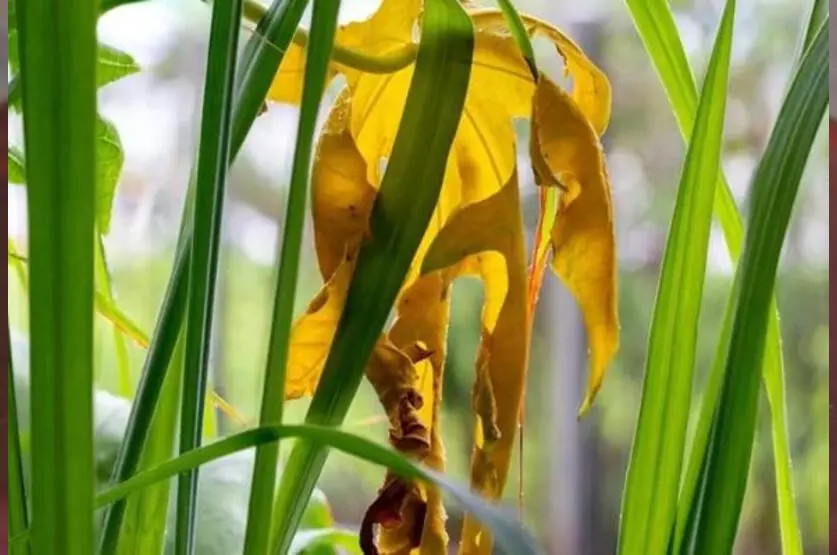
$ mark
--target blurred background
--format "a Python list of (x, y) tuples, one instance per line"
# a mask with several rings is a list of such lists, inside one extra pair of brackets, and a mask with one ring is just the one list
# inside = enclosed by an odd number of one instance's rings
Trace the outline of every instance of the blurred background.
[[(523, 468), (513, 467), (506, 493), (513, 500), (521, 475), (525, 495), (524, 518), (552, 554), (601, 554), (615, 551), (621, 493), (640, 397), (646, 340), (658, 272), (684, 150), (665, 96), (622, 3), (611, 0), (566, 1), (516, 0), (518, 8), (554, 23), (569, 33), (608, 75), (613, 87), (613, 119), (604, 140), (612, 183), (619, 253), (621, 348), (592, 412), (579, 422), (575, 416), (587, 377), (587, 350), (583, 326), (574, 301), (553, 276), (546, 280), (536, 317), (528, 388)], [(152, 0), (114, 9), (99, 20), (99, 40), (132, 54), (143, 70), (101, 89), (98, 109), (119, 129), (125, 160), (106, 246), (115, 298), (119, 306), (150, 334), (167, 281), (199, 123), (209, 8), (198, 0)], [(233, 169), (224, 216), (222, 266), (218, 288), (211, 386), (231, 407), (215, 410), (207, 432), (223, 436), (256, 422), (270, 317), (275, 259), (296, 128), (297, 109), (274, 104), (258, 118)], [(826, 553), (828, 545), (828, 212), (827, 141), (824, 124), (810, 159), (783, 254), (778, 280), (795, 484), (807, 553)], [(745, 207), (748, 182), (764, 146), (789, 77), (808, 3), (797, 0), (755, 0), (738, 5), (723, 167), (740, 206)], [(478, 281), (461, 280), (455, 284), (445, 384), (443, 421), (450, 475), (466, 480), (473, 426), (470, 399), (482, 291)], [(739, 554), (780, 553), (767, 408), (762, 400), (751, 477), (737, 545)], [(382, 482), (382, 470), (333, 453), (320, 483), (339, 522), (355, 527)], [(715, 228), (712, 236), (699, 342), (696, 401), (713, 354), (732, 272), (721, 234)], [(702, 76), (721, 9), (721, 0), (673, 0), (672, 6), (695, 73)], [(142, 365), (144, 350), (128, 341), (130, 376), (118, 374), (111, 324), (97, 316), (96, 375), (101, 389), (130, 398)], [(346, 423), (350, 430), (384, 442), (387, 426), (371, 388), (364, 383)], [(519, 122), (520, 164), (527, 225), (534, 228), (538, 207), (527, 157), (528, 122)], [(9, 237), (26, 253), (25, 188), (9, 185)], [(320, 286), (309, 223), (297, 304), (298, 314)], [(26, 337), (27, 316), (21, 281), (9, 279), (9, 308), (14, 337)], [(378, 0), (345, 2), (341, 20), (363, 19), (377, 7)], [(559, 57), (548, 44), (535, 44), (542, 62), (554, 75), (560, 70)], [(20, 120), (10, 113), (10, 143), (21, 143)], [(289, 409), (290, 419), (301, 419), (307, 402), (293, 401)], [(449, 529), (455, 539), (462, 516), (451, 507)], [(333, 83), (323, 105), (327, 107), (342, 84)]]

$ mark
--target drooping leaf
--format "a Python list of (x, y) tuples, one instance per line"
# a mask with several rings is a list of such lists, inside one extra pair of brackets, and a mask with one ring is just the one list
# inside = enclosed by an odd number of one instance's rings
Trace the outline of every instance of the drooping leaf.
[(555, 186), (561, 189), (555, 222), (551, 232), (553, 256), (552, 267), (576, 298), (584, 315), (592, 357), (587, 393), (580, 409), (581, 414), (588, 408), (600, 387), (607, 367), (618, 347), (618, 319), (616, 307), (616, 263), (610, 190), (603, 152), (594, 128), (569, 95), (545, 78), (540, 78), (533, 105), (531, 145), (536, 182), (543, 186)]
[[(491, 497), (500, 497), (506, 478), (521, 402), (529, 337), (530, 308), (523, 246), (515, 263), (515, 303), (507, 304), (509, 278), (503, 255), (491, 251), (472, 256), (441, 273), (419, 276), (419, 270), (439, 231), (449, 224), (458, 212), (496, 195), (512, 177), (516, 158), (512, 117), (532, 117), (536, 80), (507, 31), (501, 12), (490, 10), (471, 13), (476, 32), (470, 84), (437, 203), (396, 302), (396, 320), (385, 337), (402, 350), (420, 342), (432, 355), (410, 367), (390, 364), (388, 380), (380, 373), (369, 376), (377, 390), (400, 392), (393, 398), (380, 396), (394, 429), (406, 423), (399, 420), (398, 402), (406, 402), (409, 423), (418, 412), (421, 432), (430, 431), (430, 448), (404, 450), (419, 460), (443, 468), (444, 454), (438, 417), (447, 328), (450, 282), (465, 272), (482, 276), (487, 292), (483, 315), (483, 341), (477, 363), (474, 403), (480, 430), (472, 472), (474, 487)], [(301, 375), (304, 388), (292, 386), (298, 392), (315, 387), (342, 309), (351, 274), (347, 260), (370, 235), (369, 210), (394, 143), (413, 69), (411, 64), (387, 73), (337, 62), (331, 70), (345, 75), (347, 83), (327, 121), (315, 161), (312, 189), (315, 241), (325, 285), (295, 328), (289, 377)], [(585, 312), (593, 311), (594, 378), (598, 384), (616, 346), (615, 285), (609, 186), (603, 174), (598, 180), (582, 175), (592, 186), (567, 214), (581, 222), (586, 209), (596, 222), (592, 240), (586, 225), (575, 224), (559, 238), (557, 260), (574, 259), (563, 244), (580, 236), (589, 264), (577, 268), (576, 282), (597, 278), (580, 299)], [(545, 23), (526, 16), (527, 32), (544, 34), (555, 43), (576, 83), (571, 93), (560, 99), (587, 132), (566, 139), (570, 144), (581, 136), (590, 146), (587, 160), (578, 160), (572, 169), (581, 174), (587, 161), (595, 163), (595, 171), (604, 171), (598, 136), (605, 129), (609, 115), (610, 91), (606, 78), (565, 35)], [(431, 488), (428, 492), (388, 479), (367, 516), (373, 522), (394, 518), (389, 526), (382, 525), (378, 540), (381, 548), (398, 550), (415, 542), (416, 518), (429, 519), (433, 526), (425, 526), (422, 544), (445, 549), (444, 513)], [(343, 27), (338, 34), (338, 45), (402, 56), (412, 44), (418, 2), (384, 2), (370, 20)], [(301, 46), (292, 47), (274, 82), (273, 100), (295, 102), (294, 86), (303, 68)], [(506, 214), (494, 218), (506, 223), (523, 245), (518, 202), (506, 204)], [(466, 526), (465, 543), (481, 542), (481, 549), (490, 549), (489, 536), (470, 520)], [(547, 128), (560, 123), (549, 110), (540, 125)], [(505, 365), (512, 387), (498, 378)], [(507, 339), (499, 340), (491, 334), (498, 325)], [(543, 173), (553, 185), (552, 171), (544, 162)], [(488, 456), (498, 440), (504, 447)], [(542, 264), (549, 242), (541, 250)], [(574, 276), (564, 267), (562, 277)], [(420, 375), (418, 387), (409, 386)]]
[(326, 445), (375, 464), (387, 467), (399, 475), (410, 479), (434, 483), (459, 505), (482, 520), (494, 531), (498, 546), (507, 553), (526, 555), (539, 553), (535, 541), (514, 516), (501, 507), (483, 500), (460, 485), (441, 474), (416, 464), (391, 449), (337, 429), (311, 425), (282, 425), (257, 428), (233, 435), (194, 450), (137, 474), (133, 477), (98, 494), (95, 501), (96, 507), (102, 507), (150, 485), (212, 461), (252, 447), (286, 437), (302, 438), (319, 445)]
[[(430, 0), (425, 4), (422, 16), (421, 39), (403, 115), (386, 166), (370, 219), (369, 236), (358, 252), (357, 264), (347, 296), (345, 308), (306, 419), (310, 422), (337, 423), (342, 421), (362, 377), (368, 358), (379, 339), (390, 309), (402, 286), (438, 199), (449, 157), (450, 146), (458, 125), (469, 77), (473, 38), (472, 25), (459, 5), (451, 0)], [(276, 526), (276, 549), (286, 549), (299, 518), (300, 502), (313, 485), (327, 455), (324, 448), (306, 441), (296, 443), (289, 459), (277, 497), (275, 511), (284, 517)], [(374, 163), (376, 174), (379, 158)]]

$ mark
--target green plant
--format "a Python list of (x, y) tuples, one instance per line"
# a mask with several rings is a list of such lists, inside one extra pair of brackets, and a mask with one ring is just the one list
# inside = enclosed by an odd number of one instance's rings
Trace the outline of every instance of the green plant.
[[(220, 457), (255, 448), (244, 553), (288, 552), (304, 546), (351, 545), (328, 517), (315, 527), (306, 526), (319, 474), (331, 447), (388, 468), (386, 481), (360, 527), (360, 549), (373, 554), (383, 544), (443, 553), (446, 548), (442, 492), (466, 509), (462, 552), (489, 553), (493, 542), (509, 553), (535, 553), (539, 547), (518, 522), (492, 503), (503, 494), (520, 417), (533, 313), (547, 260), (574, 293), (584, 313), (592, 352), (591, 374), (580, 412), (588, 410), (618, 344), (614, 242), (610, 192), (600, 140), (610, 116), (610, 86), (604, 74), (559, 30), (500, 1), (500, 10), (467, 9), (454, 0), (386, 1), (369, 21), (337, 27), (338, 0), (314, 0), (310, 34), (298, 29), (306, 0), (278, 0), (267, 10), (248, 0), (213, 3), (199, 146), (166, 295), (151, 339), (115, 305), (102, 242), (123, 158), (116, 128), (96, 114), (95, 89), (138, 70), (131, 57), (95, 42), (96, 2), (10, 1), (10, 108), (23, 111), (25, 149), (9, 147), (9, 182), (28, 187), (29, 257), (8, 253), (21, 276), (29, 265), (31, 376), (31, 488), (27, 507), (15, 396), (10, 397), (10, 536), (14, 553), (93, 552), (97, 509), (103, 509), (99, 553), (158, 552), (164, 547), (169, 479), (178, 476), (174, 552), (194, 554), (198, 470)], [(753, 181), (747, 233), (720, 169), (735, 1), (727, 1), (699, 97), (667, 3), (626, 0), (688, 144), (661, 273), (649, 340), (643, 396), (624, 495), (620, 553), (731, 553), (735, 538), (755, 431), (759, 376), (765, 383), (770, 408), (783, 552), (802, 552), (790, 478), (778, 314), (772, 296), (778, 257), (803, 169), (827, 101), (827, 7), (815, 1), (793, 78)], [(266, 98), (301, 103), (276, 286), (259, 426), (201, 447), (225, 176)], [(486, 289), (474, 395), (475, 436), (469, 491), (445, 476), (439, 413), (451, 282), (465, 273), (479, 275)], [(129, 390), (125, 345), (130, 338), (149, 348), (108, 487), (94, 495), (92, 316), (95, 310), (114, 323), (114, 339), (123, 390)], [(687, 438), (696, 339), (713, 205), (735, 262), (741, 256), (694, 436)], [(530, 156), (542, 208), (528, 272), (520, 210), (512, 116), (531, 119)], [(389, 418), (391, 449), (339, 430), (365, 373)], [(299, 320), (292, 322), (309, 184), (322, 289)], [(530, 38), (541, 33), (556, 45), (574, 82), (566, 92), (540, 72)], [(317, 139), (314, 125), (326, 84), (338, 72), (348, 81)], [(283, 424), (285, 398), (313, 394), (304, 425)], [(236, 50), (241, 14), (258, 25), (239, 57)], [(277, 466), (280, 439), (297, 438), (280, 473)]]

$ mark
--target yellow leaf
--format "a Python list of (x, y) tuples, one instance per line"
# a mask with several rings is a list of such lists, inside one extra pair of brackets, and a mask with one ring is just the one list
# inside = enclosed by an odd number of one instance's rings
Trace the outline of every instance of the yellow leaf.
[[(611, 103), (611, 88), (606, 76), (584, 53), (576, 43), (554, 26), (547, 22), (526, 14), (520, 14), (530, 36), (540, 35), (550, 40), (564, 59), (566, 72), (573, 80), (572, 97), (599, 135), (603, 134), (609, 123)], [(477, 9), (471, 13), (477, 32), (509, 33), (502, 13), (494, 9)]]
[(340, 263), (331, 278), (311, 301), (304, 315), (295, 322), (291, 331), (285, 390), (286, 398), (290, 399), (311, 395), (319, 380), (325, 360), (332, 342), (337, 322), (343, 309), (355, 261), (351, 257)]
[(326, 120), (317, 145), (312, 171), (312, 211), (315, 233), (315, 244), (320, 268), (323, 278), (327, 279), (333, 274), (345, 253), (354, 253), (363, 237), (368, 233), (368, 219), (377, 190), (366, 179), (366, 164), (358, 150), (348, 128), (351, 105), (349, 91), (344, 89), (338, 97)]
[(580, 409), (582, 413), (589, 407), (599, 389), (607, 367), (618, 347), (618, 319), (616, 307), (616, 290), (615, 246), (610, 191), (602, 149), (595, 131), (578, 106), (569, 95), (545, 78), (540, 78), (535, 96), (532, 120), (532, 149), (541, 155), (544, 165), (534, 164), (538, 182), (543, 185), (558, 184), (563, 188), (551, 237), (553, 252), (553, 268), (574, 295), (583, 311), (592, 357), (587, 393)]
[[(527, 348), (530, 333), (526, 307), (527, 291), (525, 256), (517, 177), (514, 170), (505, 186), (496, 194), (487, 199), (464, 207), (453, 216), (437, 236), (423, 262), (422, 273), (449, 268), (467, 258), (475, 262), (483, 279), (486, 299), (482, 317), (483, 331), (479, 352), (475, 391), (477, 422), (471, 468), (471, 487), (488, 498), (500, 498), (506, 480), (513, 447), (528, 355)], [(463, 532), (462, 552), (490, 553), (491, 544), (490, 534), (475, 520), (467, 515)]]

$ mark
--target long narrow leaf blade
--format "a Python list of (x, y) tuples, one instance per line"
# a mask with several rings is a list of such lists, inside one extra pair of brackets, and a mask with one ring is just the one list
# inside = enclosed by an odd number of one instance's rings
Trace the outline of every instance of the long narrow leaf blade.
[[(770, 312), (775, 316), (768, 322), (764, 369), (764, 381), (771, 412), (771, 433), (775, 464), (775, 473), (782, 551), (787, 555), (797, 555), (803, 552), (802, 540), (795, 507), (791, 471), (790, 450), (788, 441), (781, 345), (781, 335), (778, 319), (778, 310), (774, 298)], [(675, 553), (679, 552), (691, 521), (694, 498), (704, 464), (709, 437), (720, 395), (724, 372), (726, 357), (728, 351), (738, 290), (733, 288), (726, 304), (721, 332), (710, 373), (705, 386), (686, 471), (683, 477), (679, 502), (676, 528), (671, 551)], [(827, 7), (824, 1), (815, 0), (800, 44), (800, 55), (804, 54), (827, 13)]]
[(829, 70), (828, 27), (826, 18), (798, 68), (754, 177), (751, 193), (751, 209), (744, 253), (736, 275), (738, 297), (718, 410), (711, 434), (703, 476), (696, 498), (694, 553), (730, 553), (734, 541), (746, 484), (755, 429), (759, 376), (778, 261), (796, 194), (812, 143), (828, 102), (828, 76)]
[(711, 221), (714, 190), (719, 171), (735, 5), (734, 0), (729, 0), (724, 10), (701, 94), (694, 131), (688, 147), (663, 261), (649, 339), (642, 399), (624, 494), (618, 551), (624, 554), (665, 552), (675, 518), (686, 429), (688, 422), (698, 323), (702, 294)]
[[(189, 268), (188, 307), (185, 347), (185, 357), (180, 424), (180, 453), (184, 453), (200, 445), (201, 441), (206, 384), (208, 371), (214, 297), (219, 252), (221, 221), (226, 180), (230, 162), (231, 117), (241, 0), (230, 0), (213, 4), (196, 173), (196, 181), (193, 222), (196, 230), (192, 238), (192, 249)], [(197, 469), (178, 477), (175, 549), (179, 555), (194, 553), (194, 544), (197, 495)]]
[[(281, 256), (276, 286), (260, 416), (260, 425), (281, 424), (285, 393), (285, 375), (296, 291), (311, 160), (316, 120), (327, 77), (327, 72), (334, 40), (340, 2), (335, 0), (327, 2), (315, 1), (313, 8), (311, 33), (307, 48), (302, 100), (283, 232)], [(275, 442), (257, 447), (250, 496), (244, 554), (258, 555), (268, 551), (272, 518), (272, 506), (279, 452), (279, 443)]]
[(92, 408), (93, 278), (96, 85), (96, 0), (31, 0), (17, 6), (26, 164), (30, 267), (30, 345), (32, 460), (31, 544), (33, 553), (58, 553), (88, 555), (93, 549), (93, 461)]
[[(467, 15), (455, 0), (429, 0), (424, 7), (420, 44), (415, 69), (392, 151), (372, 213), (370, 224), (370, 240), (361, 247), (356, 268), (323, 373), (306, 417), (308, 423), (334, 425), (342, 422), (360, 383), (367, 360), (385, 322), (438, 198), (448, 154), (459, 120), (469, 79), (473, 45), (473, 28)], [(296, 443), (286, 466), (273, 513), (282, 517), (276, 524), (274, 551), (286, 552), (327, 455), (327, 448), (306, 441)]]
[[(190, 214), (191, 201), (186, 201), (172, 270), (136, 392), (124, 440), (119, 452), (114, 469), (113, 482), (121, 481), (132, 475), (136, 469), (148, 432), (149, 427), (182, 323), (186, 304), (187, 267), (191, 252), (191, 241), (193, 230)], [(270, 10), (261, 21), (256, 33), (249, 41), (241, 62), (236, 80), (236, 92), (233, 114), (231, 153), (233, 160), (241, 147), (244, 139), (257, 114), (304, 9), (307, 0), (275, 0)], [(125, 504), (120, 502), (113, 505), (106, 513), (100, 553), (106, 553), (107, 540), (115, 540), (118, 535)]]
[[(626, 0), (637, 30), (656, 69), (672, 107), (682, 136), (687, 140), (692, 131), (697, 103), (697, 88), (670, 8), (665, 1)], [(792, 486), (790, 453), (787, 447), (787, 421), (785, 403), (783, 363), (778, 312), (774, 312), (769, 330), (763, 369), (765, 388), (771, 409), (773, 448), (783, 551), (788, 554), (800, 553), (802, 546)], [(700, 418), (689, 458), (689, 463), (684, 477), (678, 513), (678, 539), (682, 533), (688, 509), (691, 504), (690, 492), (697, 481), (704, 449), (699, 446), (706, 443), (712, 409), (716, 401), (707, 396), (719, 390), (711, 388), (711, 381), (704, 394)], [(743, 245), (744, 227), (729, 186), (721, 172), (715, 191), (715, 216), (720, 224), (732, 262), (737, 263)]]
[(310, 425), (263, 426), (246, 431), (197, 449), (145, 471), (100, 493), (96, 498), (96, 506), (101, 507), (167, 478), (236, 452), (284, 438), (295, 437), (310, 443), (332, 447), (363, 460), (386, 467), (403, 477), (432, 483), (439, 487), (467, 511), (473, 514), (493, 530), (498, 546), (507, 553), (525, 555), (539, 553), (535, 541), (512, 514), (468, 491), (467, 487), (456, 484), (445, 476), (415, 463), (393, 450), (361, 437), (336, 429)]

